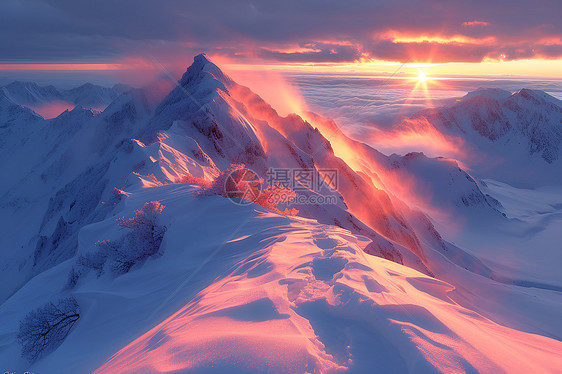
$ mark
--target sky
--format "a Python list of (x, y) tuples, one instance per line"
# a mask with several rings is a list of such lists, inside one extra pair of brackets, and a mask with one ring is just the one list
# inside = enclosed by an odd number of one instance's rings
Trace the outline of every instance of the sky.
[[(283, 114), (311, 110), (335, 119), (350, 135), (361, 138), (374, 128), (389, 128), (421, 108), (446, 104), (479, 87), (499, 87), (513, 92), (523, 88), (541, 89), (562, 100), (562, 3), (558, 0), (471, 0), (379, 1), (288, 0), (280, 1), (103, 0), (91, 1), (61, 0), (1, 0), (0, 5), (0, 86), (17, 79), (69, 88), (88, 82), (109, 86), (119, 82), (137, 86), (159, 87), (162, 98), (199, 53), (204, 52), (218, 65), (238, 82), (251, 88)], [(427, 76), (427, 81), (420, 85), (419, 76)]]
[(316, 72), (376, 72), (390, 74), (401, 68), (402, 73), (414, 73), (420, 68), (437, 75), (511, 75), (562, 78), (562, 5), (559, 0), (523, 1), (519, 0), (423, 1), (352, 1), (312, 0), (261, 1), (113, 0), (82, 1), (68, 0), (1, 0), (0, 5), (0, 74), (15, 71), (119, 71), (142, 72), (161, 65), (172, 71), (186, 68), (194, 54), (205, 52), (215, 60), (234, 69), (268, 69)]

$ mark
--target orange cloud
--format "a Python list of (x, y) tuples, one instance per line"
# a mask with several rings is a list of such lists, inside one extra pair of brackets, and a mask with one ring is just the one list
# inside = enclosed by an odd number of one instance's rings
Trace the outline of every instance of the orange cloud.
[(473, 20), (475, 21), (471, 21), (463, 22), (462, 26), (486, 26), (490, 25), (490, 23), (485, 21), (481, 21)]
[(448, 44), (452, 43), (465, 44), (488, 44), (497, 42), (497, 38), (493, 36), (482, 38), (474, 38), (459, 34), (451, 35), (423, 35), (425, 34), (418, 35), (399, 32), (392, 30), (382, 35), (382, 39), (390, 39), (394, 43), (422, 43), (426, 42), (429, 43)]
[(322, 51), (321, 49), (308, 47), (292, 46), (294, 47), (284, 48), (271, 48), (263, 47), (261, 48), (267, 51), (281, 53), (289, 54), (296, 53), (317, 53)]

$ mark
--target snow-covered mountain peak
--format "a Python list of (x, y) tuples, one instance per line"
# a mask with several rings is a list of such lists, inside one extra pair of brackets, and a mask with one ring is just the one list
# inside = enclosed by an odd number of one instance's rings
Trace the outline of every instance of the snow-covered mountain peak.
[(119, 93), (112, 88), (103, 87), (90, 83), (86, 83), (78, 87), (71, 89), (62, 91), (61, 94), (64, 99), (78, 105), (81, 105), (85, 107), (104, 108), (118, 97)]
[(515, 93), (509, 98), (505, 101), (512, 102), (516, 102), (521, 106), (525, 105), (528, 107), (532, 106), (538, 109), (541, 107), (546, 107), (552, 110), (557, 111), (562, 111), (562, 101), (559, 100), (543, 91), (539, 90), (533, 90), (524, 88), (519, 91)]
[(72, 122), (81, 117), (85, 117), (90, 118), (99, 113), (89, 108), (85, 108), (81, 105), (77, 105), (72, 109), (66, 110), (55, 118), (53, 122), (57, 121), (62, 122)]
[(536, 90), (524, 88), (514, 93), (509, 91), (498, 88), (483, 88), (481, 87), (468, 93), (460, 99), (461, 102), (465, 102), (476, 97), (483, 96), (494, 100), (500, 103), (502, 103), (507, 100), (523, 100), (533, 104), (534, 105), (543, 105), (546, 103), (553, 103), (560, 106), (562, 102), (554, 97), (541, 90)]
[[(409, 161), (413, 160), (424, 159), (428, 157), (422, 152), (409, 152), (403, 156), (404, 161)], [(399, 156), (395, 154), (394, 154), (390, 157), (395, 156), (393, 157)]]
[(219, 89), (223, 91), (227, 91), (226, 86), (232, 80), (224, 74), (219, 67), (212, 62), (210, 60), (204, 53), (194, 56), (194, 62), (185, 72), (179, 82), (179, 85), (184, 88), (192, 87), (196, 86), (200, 92), (211, 92), (214, 90)]
[(210, 102), (218, 95), (218, 91), (227, 92), (226, 84), (232, 81), (218, 67), (207, 58), (205, 54), (195, 56), (194, 61), (187, 69), (177, 84), (158, 106), (155, 111), (157, 115), (162, 112), (166, 112), (171, 107), (180, 105), (190, 107), (196, 111), (206, 104)]
[(7, 90), (12, 91), (21, 90), (38, 91), (40, 90), (48, 92), (55, 92), (56, 89), (53, 85), (41, 86), (35, 82), (29, 81), (22, 81), (16, 80), (4, 86)]
[(48, 101), (63, 100), (62, 94), (52, 85), (46, 86), (40, 86), (36, 83), (32, 82), (15, 81), (1, 88), (4, 94), (18, 104), (23, 105), (32, 105), (30, 106), (41, 104)]
[(499, 101), (507, 98), (511, 96), (512, 92), (497, 88), (483, 88), (481, 87), (477, 89), (466, 94), (460, 101), (466, 101), (475, 97), (480, 96), (485, 96)]
[[(542, 91), (537, 90), (523, 89), (513, 94), (499, 89), (481, 89), (470, 93), (452, 105), (439, 108), (425, 109), (414, 114), (404, 125), (411, 126), (428, 122), (446, 138), (463, 140), (466, 157), (460, 160), (479, 172), (481, 177), (491, 177), (522, 186), (537, 186), (560, 183), (562, 176), (559, 171), (562, 158), (562, 102)], [(463, 157), (456, 155), (446, 155), (454, 157)]]

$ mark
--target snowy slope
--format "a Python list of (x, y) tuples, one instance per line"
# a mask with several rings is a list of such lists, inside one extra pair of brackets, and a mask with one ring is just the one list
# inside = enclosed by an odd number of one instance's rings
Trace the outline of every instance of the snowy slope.
[[(375, 367), (383, 372), (427, 372), (440, 371), (463, 372), (468, 371), (491, 372), (524, 370), (555, 371), (560, 363), (559, 341), (511, 330), (457, 305), (449, 295), (455, 289), (450, 284), (430, 278), (418, 272), (379, 258), (367, 256), (361, 250), (365, 240), (338, 228), (320, 225), (301, 219), (287, 219), (267, 227), (271, 243), (230, 267), (212, 284), (199, 292), (192, 300), (167, 319), (122, 349), (98, 369), (95, 373), (162, 372), (180, 371), (191, 372), (369, 372)], [(247, 247), (258, 238), (245, 232), (230, 245)], [(257, 214), (261, 220), (276, 218)]]
[[(314, 114), (281, 116), (255, 93), (231, 80), (203, 55), (198, 56), (172, 91), (153, 112), (144, 91), (133, 90), (116, 98), (101, 114), (78, 107), (46, 121), (32, 111), (0, 95), (2, 175), (11, 175), (0, 191), (2, 199), (2, 292), (0, 296), (0, 361), (11, 370), (43, 372), (153, 372), (366, 372), (375, 366), (386, 372), (511, 372), (518, 369), (554, 372), (560, 364), (562, 285), (555, 271), (556, 248), (552, 246), (559, 222), (556, 190), (537, 194), (515, 190), (492, 181), (479, 182), (448, 158), (431, 159), (419, 153), (387, 156), (342, 134), (335, 123)], [(321, 193), (335, 197), (335, 204), (303, 203), (291, 205), (299, 210), (296, 218), (279, 214), (254, 204), (239, 206), (222, 197), (198, 193), (200, 187), (182, 183), (186, 180), (210, 182), (232, 163), (242, 163), (261, 175), (269, 168), (337, 169), (340, 182)], [(77, 299), (81, 317), (61, 346), (32, 365), (19, 356), (19, 347), (15, 340), (19, 322), (29, 311), (67, 295)], [(166, 228), (159, 250), (117, 274), (109, 265), (95, 265), (96, 255), (113, 242), (140, 248), (147, 243), (134, 241), (116, 219), (131, 217), (150, 200), (165, 206), (158, 221)], [(471, 223), (519, 230), (537, 227), (546, 220), (550, 223), (544, 235), (527, 234), (528, 243), (542, 246), (541, 261), (527, 269), (520, 265), (532, 258), (508, 246), (488, 255), (470, 236), (480, 233)], [(519, 196), (533, 196), (537, 203), (519, 211)], [(452, 217), (459, 217), (471, 224), (456, 226), (464, 236), (455, 236)], [(486, 250), (495, 251), (506, 237), (500, 233)], [(511, 255), (517, 267), (500, 260)], [(319, 192), (303, 190), (305, 198)], [(492, 96), (506, 96), (500, 92), (487, 92)]]
[[(141, 268), (117, 278), (107, 274), (99, 278), (86, 279), (70, 292), (82, 305), (83, 315), (70, 336), (56, 352), (32, 366), (17, 358), (17, 346), (10, 343), (24, 304), (30, 309), (41, 304), (55, 293), (59, 295), (72, 264), (66, 262), (40, 275), (0, 307), (5, 322), (1, 333), (5, 337), (1, 360), (10, 368), (25, 368), (41, 372), (89, 372), (100, 366), (97, 372), (287, 372), (360, 372), (376, 367), (385, 372), (481, 371), (488, 372), (531, 370), (554, 372), (559, 362), (560, 341), (507, 328), (457, 304), (466, 294), (451, 285), (389, 261), (364, 254), (362, 249), (370, 240), (333, 226), (321, 225), (309, 220), (276, 215), (256, 206), (240, 207), (221, 197), (194, 198), (192, 186), (169, 185), (132, 190), (118, 214), (128, 216), (146, 201), (157, 200), (166, 206), (161, 219), (168, 229), (160, 257), (148, 261)], [(87, 250), (98, 240), (113, 236), (119, 230), (113, 217), (83, 229), (80, 237), (81, 251)], [(521, 293), (515, 286), (495, 290), (493, 286), (482, 290), (488, 297), (508, 297), (520, 301)], [(560, 308), (560, 299), (537, 293), (534, 303), (550, 308)], [(560, 326), (552, 315), (551, 330), (560, 332)]]
[[(496, 279), (509, 278), (511, 283), (562, 291), (562, 275), (559, 266), (562, 260), (562, 253), (560, 245), (562, 221), (562, 186), (554, 186), (535, 189), (525, 189), (517, 188), (492, 180), (483, 180), (482, 187), (485, 192), (500, 201), (508, 219), (494, 224), (488, 219), (482, 217), (482, 223), (475, 228), (460, 230), (452, 230), (445, 225), (438, 225), (442, 234), (462, 248), (469, 248), (471, 253), (476, 255), (492, 268), (496, 269)], [(479, 235), (470, 234), (477, 231)]]

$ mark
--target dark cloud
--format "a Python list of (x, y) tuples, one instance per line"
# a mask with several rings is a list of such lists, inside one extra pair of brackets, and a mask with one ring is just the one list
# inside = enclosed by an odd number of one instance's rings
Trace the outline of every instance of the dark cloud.
[(320, 43), (312, 42), (299, 45), (299, 49), (303, 51), (291, 51), (291, 49), (284, 51), (272, 51), (267, 49), (261, 48), (258, 54), (259, 57), (270, 60), (289, 62), (345, 62), (357, 60), (361, 57), (361, 50), (355, 45), (336, 45), (328, 43)]
[[(170, 55), (187, 55), (204, 50), (237, 58), (284, 61), (332, 62), (353, 61), (363, 58), (406, 61), (480, 61), (485, 58), (517, 59), (538, 57), (545, 58), (562, 58), (562, 7), (558, 0), (523, 1), (519, 0), (431, 1), (339, 1), (331, 0), (259, 1), (113, 0), (83, 1), (59, 0), (1, 0), (0, 5), (0, 62), (59, 61), (80, 61), (105, 60), (147, 53)], [(429, 40), (393, 41), (393, 34), (404, 37), (427, 36)]]

